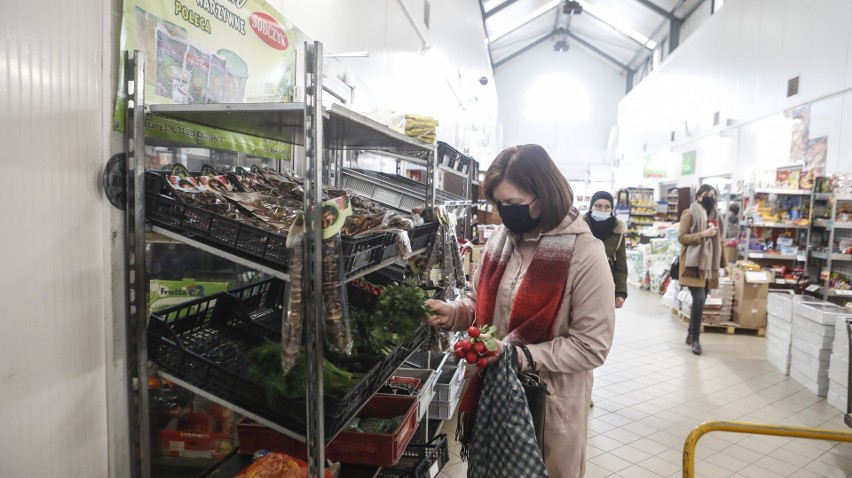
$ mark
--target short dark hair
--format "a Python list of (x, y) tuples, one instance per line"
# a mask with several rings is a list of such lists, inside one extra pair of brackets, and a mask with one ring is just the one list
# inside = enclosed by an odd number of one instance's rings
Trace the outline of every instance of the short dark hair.
[(731, 203), (728, 208), (729, 211), (735, 214), (735, 215), (739, 213), (740, 209), (740, 208), (739, 204), (735, 203)]
[(712, 186), (708, 184), (704, 184), (700, 186), (696, 192), (695, 196), (696, 198), (700, 195), (707, 192), (712, 191), (717, 193), (716, 189)]
[(561, 223), (573, 206), (573, 193), (567, 181), (545, 150), (541, 146), (534, 144), (526, 144), (507, 148), (498, 154), (486, 172), (483, 187), (485, 198), (496, 204), (493, 194), (494, 190), (502, 181), (507, 180), (525, 192), (535, 195), (540, 202), (541, 210), (540, 223), (543, 231), (552, 230)]

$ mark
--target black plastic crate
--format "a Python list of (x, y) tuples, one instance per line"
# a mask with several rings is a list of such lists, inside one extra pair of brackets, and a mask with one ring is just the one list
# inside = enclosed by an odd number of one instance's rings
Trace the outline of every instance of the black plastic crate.
[(434, 242), (439, 225), (437, 222), (428, 222), (415, 227), (408, 231), (410, 243), (411, 242), (412, 250), (428, 247)]
[(449, 460), (447, 434), (439, 434), (429, 442), (425, 444), (409, 444), (404, 451), (399, 463), (394, 468), (383, 468), (379, 474), (378, 478), (430, 478), (436, 475), (446, 464)]
[(284, 309), (284, 301), (285, 283), (278, 279), (270, 279), (229, 291), (240, 301), (250, 320), (254, 323), (280, 333), (282, 326), (281, 322)]
[(439, 141), (437, 144), (437, 162), (442, 165), (450, 168), (454, 168), (461, 154), (457, 150), (446, 143)]
[(149, 171), (146, 175), (146, 218), (156, 225), (207, 244), (274, 267), (279, 270), (286, 271), (289, 253), (285, 245), (286, 237), (225, 217), (195, 206), (187, 204), (175, 196), (164, 175)]
[[(245, 308), (232, 293), (223, 292), (208, 297), (192, 300), (152, 315), (148, 325), (148, 358), (188, 383), (272, 422), (302, 435), (306, 432), (305, 397), (290, 399), (282, 397), (272, 403), (266, 400), (266, 387), (247, 378), (247, 365), (243, 359), (247, 352), (267, 340), (280, 343), (280, 334), (252, 322), (245, 312)], [(398, 346), (386, 357), (382, 358), (367, 372), (356, 386), (341, 396), (325, 394), (325, 436), (328, 441), (352, 418), (360, 407), (388, 378), (410, 353), (422, 344), (426, 336), (426, 329), (422, 326), (412, 339)]]
[(342, 236), (343, 269), (348, 277), (358, 273), (359, 272), (379, 264), (384, 260), (386, 249), (393, 248), (395, 254), (395, 243), (393, 234), (387, 233), (381, 233), (372, 235), (353, 237), (355, 236)]
[(437, 149), (438, 150), (437, 157), (438, 164), (445, 166), (465, 174), (469, 172), (473, 159), (457, 150), (451, 146), (445, 143), (439, 141)]
[[(434, 240), (438, 226), (438, 222), (428, 222), (420, 225), (406, 231), (413, 252), (414, 251), (423, 248), (428, 247)], [(381, 261), (382, 262), (392, 259), (398, 255), (398, 249), (396, 246), (396, 233), (388, 233), (389, 237), (383, 248), (383, 255)]]
[[(146, 176), (146, 218), (155, 224), (169, 230), (259, 263), (271, 266), (286, 273), (288, 267), (289, 251), (286, 246), (286, 235), (279, 234), (228, 218), (202, 208), (187, 204), (176, 196), (166, 180), (164, 172), (147, 171)], [(343, 257), (343, 270), (348, 277), (381, 263), (386, 249), (395, 246), (393, 234), (380, 233), (356, 237), (342, 235)]]
[(379, 302), (380, 294), (374, 293), (350, 282), (348, 282), (346, 287), (347, 291), (347, 299), (350, 307), (372, 313)]

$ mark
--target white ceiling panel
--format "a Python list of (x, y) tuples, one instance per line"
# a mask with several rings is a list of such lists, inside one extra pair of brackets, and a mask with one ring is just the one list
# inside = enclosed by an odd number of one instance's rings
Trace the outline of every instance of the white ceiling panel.
[[(653, 49), (670, 34), (669, 11), (675, 17), (683, 19), (705, 0), (575, 0), (583, 6), (583, 12), (575, 15), (567, 22), (567, 16), (561, 12), (567, 0), (480, 0), (486, 14), (485, 25), (494, 65), (553, 32), (557, 25), (564, 27), (568, 22), (568, 32), (586, 42), (604, 57), (608, 57), (632, 68), (637, 67), (650, 55)], [(542, 41), (556, 41), (550, 38)]]
[(556, 11), (556, 7), (560, 2), (556, 0), (518, 0), (495, 14), (487, 18), (485, 23), (487, 34), (492, 40), (506, 34), (512, 30), (521, 26), (527, 21), (531, 20), (539, 14), (543, 14), (550, 10)]
[(571, 27), (569, 31), (585, 40), (597, 48), (610, 56), (615, 58), (625, 65), (634, 57), (641, 46), (633, 40), (619, 32), (591, 17), (575, 18), (572, 22)]
[(493, 63), (498, 64), (503, 59), (532, 44), (546, 35), (552, 34), (554, 26), (556, 13), (554, 9), (554, 11), (535, 20), (505, 36), (497, 41), (490, 44)]
[(666, 19), (653, 10), (645, 6), (637, 0), (625, 0), (621, 1), (603, 0), (585, 0), (581, 3), (589, 5), (584, 14), (597, 14), (600, 10), (602, 19), (609, 20), (611, 16), (614, 24), (622, 23), (642, 34), (648, 36)]

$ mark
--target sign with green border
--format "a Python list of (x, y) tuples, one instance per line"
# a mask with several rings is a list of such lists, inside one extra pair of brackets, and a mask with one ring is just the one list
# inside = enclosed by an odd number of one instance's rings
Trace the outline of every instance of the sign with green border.
[(266, 103), (292, 101), (295, 84), (297, 29), (265, 0), (125, 0), (124, 4), (120, 37), (121, 69), (113, 123), (117, 130), (124, 131), (126, 96), (124, 81), (124, 51), (143, 51), (146, 57), (144, 79), (146, 104)]
[(145, 136), (154, 143), (158, 140), (177, 143), (192, 147), (226, 150), (272, 159), (292, 160), (292, 145), (283, 142), (260, 137), (226, 131), (153, 115), (147, 115), (145, 122)]
[(645, 162), (643, 172), (643, 178), (663, 178), (667, 176), (667, 169), (666, 165), (662, 160), (653, 158), (649, 156), (645, 158)]
[(682, 154), (681, 169), (681, 175), (685, 176), (687, 175), (691, 175), (695, 173), (696, 157), (696, 152), (694, 149), (693, 151), (689, 151)]

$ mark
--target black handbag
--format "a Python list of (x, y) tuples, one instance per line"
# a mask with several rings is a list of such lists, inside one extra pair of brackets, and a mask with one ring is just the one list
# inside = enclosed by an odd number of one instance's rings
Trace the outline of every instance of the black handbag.
[(543, 382), (538, 374), (536, 362), (533, 359), (528, 349), (524, 344), (516, 347), (523, 351), (529, 366), (530, 371), (522, 372), (518, 370), (517, 375), (524, 389), (527, 401), (533, 420), (536, 438), (539, 447), (543, 452), (544, 440), (544, 431), (546, 419), (546, 415), (547, 395), (550, 394), (546, 383)]
[(679, 280), (679, 256), (676, 256), (670, 268), (670, 276), (672, 280)]

